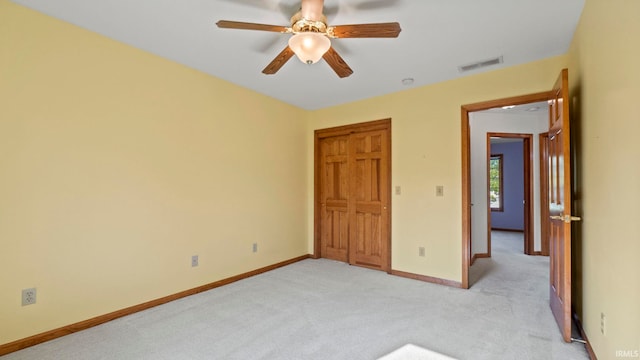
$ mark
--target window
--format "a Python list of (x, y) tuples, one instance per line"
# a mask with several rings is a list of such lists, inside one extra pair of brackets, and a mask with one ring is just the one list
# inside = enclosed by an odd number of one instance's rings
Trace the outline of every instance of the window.
[(503, 211), (504, 198), (503, 193), (503, 154), (491, 154), (489, 164), (489, 202), (491, 211)]

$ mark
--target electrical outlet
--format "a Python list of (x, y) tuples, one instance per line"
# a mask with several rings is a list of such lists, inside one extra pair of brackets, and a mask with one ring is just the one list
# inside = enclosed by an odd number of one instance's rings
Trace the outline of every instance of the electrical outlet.
[(419, 247), (419, 256), (421, 257), (425, 257), (425, 247)]
[(193, 255), (191, 259), (191, 265), (192, 267), (196, 267), (200, 264), (199, 263), (198, 255)]
[(22, 306), (30, 305), (36, 303), (36, 297), (37, 293), (36, 292), (36, 288), (31, 288), (27, 289), (23, 289), (22, 292)]
[(257, 243), (253, 243), (252, 248), (252, 250), (255, 254), (258, 250), (258, 245)]
[(606, 335), (606, 318), (604, 313), (601, 313), (601, 331), (602, 335)]

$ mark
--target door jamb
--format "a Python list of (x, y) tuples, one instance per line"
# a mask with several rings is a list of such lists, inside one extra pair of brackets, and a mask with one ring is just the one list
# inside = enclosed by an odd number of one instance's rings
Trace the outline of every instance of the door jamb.
[(509, 105), (516, 105), (549, 100), (551, 96), (551, 91), (536, 93), (499, 99), (464, 105), (461, 106), (461, 127), (462, 187), (462, 276), (461, 287), (465, 289), (469, 289), (469, 269), (471, 261), (471, 204), (470, 141), (469, 113), (471, 112)]
[(546, 132), (539, 135), (540, 177), (540, 197), (541, 219), (541, 250), (540, 255), (545, 256), (549, 256), (549, 197), (548, 182), (547, 184), (549, 173), (549, 165), (548, 161), (549, 157), (549, 133)]
[(324, 138), (361, 132), (380, 130), (388, 130), (388, 163), (387, 186), (388, 202), (387, 206), (388, 210), (388, 217), (387, 256), (387, 269), (380, 269), (390, 274), (392, 268), (391, 257), (392, 248), (391, 239), (392, 226), (391, 221), (392, 208), (391, 205), (392, 147), (391, 118), (376, 120), (367, 122), (351, 124), (336, 127), (314, 130), (314, 242), (312, 258), (317, 259), (322, 257), (321, 248), (321, 200), (320, 202), (321, 191), (320, 140)]
[[(527, 255), (534, 255), (533, 224), (533, 172), (533, 134), (515, 133), (487, 132), (487, 164), (491, 156), (490, 151), (491, 146), (490, 141), (491, 137), (522, 139), (523, 159), (523, 167), (524, 209), (524, 242), (523, 253)], [(491, 211), (489, 202), (487, 202), (487, 251), (490, 258), (491, 256)]]

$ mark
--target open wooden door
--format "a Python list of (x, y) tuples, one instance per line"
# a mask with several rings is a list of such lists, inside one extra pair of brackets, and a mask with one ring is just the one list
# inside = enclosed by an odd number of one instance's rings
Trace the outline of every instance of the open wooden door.
[(548, 132), (539, 134), (539, 145), (540, 169), (539, 173), (540, 193), (540, 227), (541, 247), (541, 251), (540, 255), (545, 256), (549, 256), (549, 220), (549, 192), (548, 188), (549, 170), (549, 136)]
[(571, 197), (572, 193), (571, 172), (570, 135), (568, 81), (568, 69), (563, 69), (553, 88), (550, 104), (549, 149), (549, 176), (548, 180), (549, 202), (550, 274), (550, 305), (563, 337), (566, 342), (571, 342), (571, 222), (580, 219), (571, 215)]

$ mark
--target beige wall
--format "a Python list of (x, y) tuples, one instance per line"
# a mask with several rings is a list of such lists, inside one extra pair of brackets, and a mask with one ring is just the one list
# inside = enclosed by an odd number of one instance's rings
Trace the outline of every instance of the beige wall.
[[(402, 92), (312, 112), (307, 135), (308, 163), (307, 176), (308, 180), (309, 234), (310, 250), (313, 242), (313, 163), (313, 130), (346, 124), (388, 118), (392, 118), (392, 187), (401, 186), (401, 195), (392, 195), (392, 269), (461, 282), (462, 270), (461, 205), (461, 105), (507, 97), (550, 90), (562, 68), (566, 66), (566, 57), (561, 56), (532, 63), (408, 90)], [(435, 197), (436, 185), (444, 185), (444, 197)], [(426, 257), (418, 257), (418, 247), (425, 247)]]
[[(291, 258), (306, 254), (306, 172), (304, 111), (5, 1), (0, 2), (0, 344), (117, 310)], [(37, 286), (38, 304), (21, 307), (21, 289)], [(200, 266), (191, 269), (190, 260), (195, 253), (200, 256)], [(258, 253), (251, 252), (253, 242), (260, 244)]]
[[(0, 2), (0, 344), (163, 296), (310, 252), (313, 244), (313, 130), (392, 117), (392, 186), (401, 186), (402, 194), (392, 196), (392, 269), (461, 281), (461, 204), (460, 105), (549, 90), (561, 69), (569, 64), (575, 115), (580, 115), (580, 126), (574, 127), (574, 138), (579, 139), (579, 214), (583, 216), (580, 256), (582, 274), (577, 274), (578, 308), (590, 339), (600, 359), (612, 358), (617, 350), (640, 349), (640, 285), (637, 258), (640, 248), (638, 167), (640, 118), (633, 104), (640, 96), (640, 51), (633, 40), (640, 36), (640, 3), (634, 0), (588, 0), (569, 55), (467, 77), (309, 113), (4, 1)], [(20, 289), (38, 287), (38, 304), (21, 308)], [(600, 312), (607, 315), (607, 335), (600, 335)], [(190, 257), (200, 254), (200, 267), (190, 268)], [(435, 185), (444, 185), (445, 197), (435, 197)], [(251, 254), (251, 243), (259, 242), (260, 252)], [(426, 247), (426, 257), (417, 257), (419, 246)]]
[[(640, 177), (640, 143), (637, 138), (640, 133), (640, 113), (636, 106), (640, 97), (640, 48), (637, 44), (640, 39), (640, 2), (633, 0), (587, 0), (586, 5), (569, 53), (572, 102), (572, 114), (579, 118), (572, 135), (579, 140), (577, 213), (583, 216), (577, 250), (582, 273), (576, 273), (577, 295), (576, 303), (586, 331), (599, 359), (614, 359), (617, 351), (636, 351), (635, 358), (640, 350), (640, 269), (638, 260), (640, 252), (640, 187), (638, 181)], [(606, 316), (606, 334), (601, 333), (601, 312)]]

